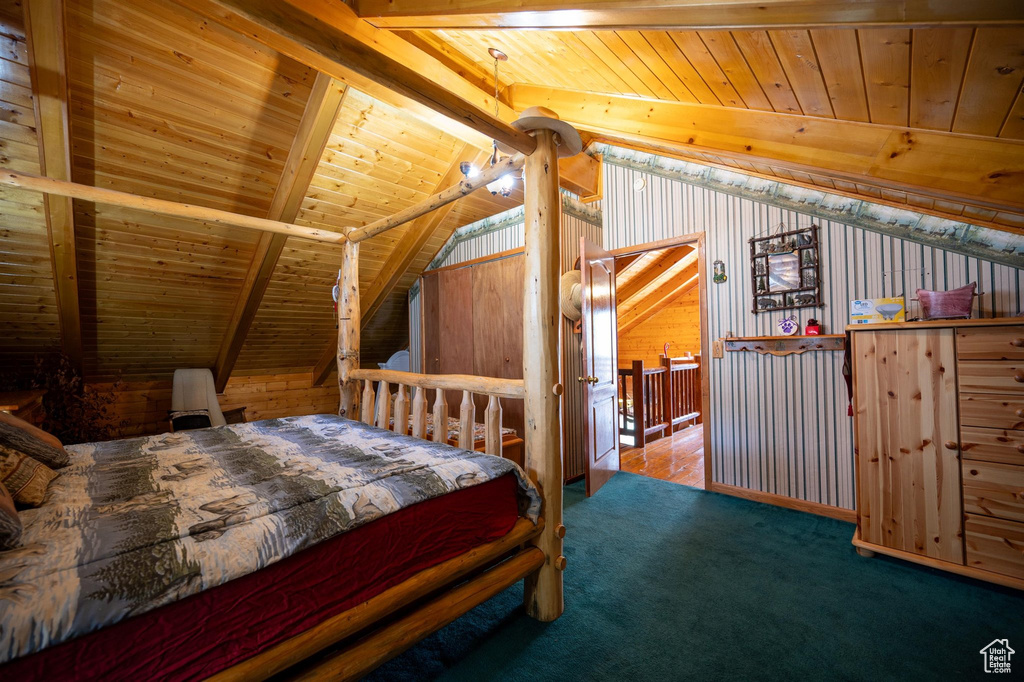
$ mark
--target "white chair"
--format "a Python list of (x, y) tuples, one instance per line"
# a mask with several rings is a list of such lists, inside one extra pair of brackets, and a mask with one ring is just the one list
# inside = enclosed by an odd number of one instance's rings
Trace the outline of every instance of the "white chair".
[(211, 370), (206, 368), (178, 369), (174, 371), (173, 380), (171, 412), (182, 412), (200, 410), (208, 410), (211, 426), (224, 426), (227, 422), (220, 408), (215, 387), (214, 378)]

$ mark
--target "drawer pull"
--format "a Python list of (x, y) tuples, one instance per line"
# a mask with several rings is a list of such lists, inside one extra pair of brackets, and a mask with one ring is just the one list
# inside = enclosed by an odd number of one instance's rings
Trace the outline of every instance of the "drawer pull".
[(1024, 383), (1024, 370), (1017, 370), (1014, 374), (1014, 380), (1019, 383)]
[(1011, 345), (1018, 348), (1024, 347), (1024, 338), (1020, 337), (1018, 337), (1011, 342)]
[(1016, 446), (1017, 451), (1023, 454), (1024, 454), (1024, 444), (1020, 444)]
[(946, 441), (944, 445), (947, 449), (951, 450), (955, 450), (958, 449), (958, 443), (954, 441), (950, 440), (951, 441)]
[(1015, 411), (1016, 416), (1019, 418), (1024, 418), (1024, 408), (1020, 408)]

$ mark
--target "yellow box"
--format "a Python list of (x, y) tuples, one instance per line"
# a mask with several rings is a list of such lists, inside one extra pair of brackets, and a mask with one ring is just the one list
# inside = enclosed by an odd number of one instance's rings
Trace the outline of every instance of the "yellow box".
[(890, 298), (882, 298), (855, 300), (850, 301), (851, 324), (870, 324), (900, 322), (905, 322), (905, 297), (892, 297)]

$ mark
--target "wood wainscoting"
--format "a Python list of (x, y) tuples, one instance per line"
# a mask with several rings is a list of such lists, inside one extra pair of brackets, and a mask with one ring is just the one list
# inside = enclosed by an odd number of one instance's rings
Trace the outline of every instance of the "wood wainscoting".
[[(338, 385), (332, 382), (325, 386), (312, 386), (312, 375), (308, 372), (245, 376), (233, 376), (219, 398), (220, 407), (224, 411), (245, 406), (247, 421), (320, 413), (337, 414), (339, 402)], [(123, 437), (150, 435), (169, 431), (168, 414), (171, 404), (172, 383), (169, 379), (161, 381), (125, 382), (118, 387), (112, 415), (114, 421), (126, 423), (119, 434)], [(114, 391), (114, 383), (93, 383), (88, 385), (92, 391)]]

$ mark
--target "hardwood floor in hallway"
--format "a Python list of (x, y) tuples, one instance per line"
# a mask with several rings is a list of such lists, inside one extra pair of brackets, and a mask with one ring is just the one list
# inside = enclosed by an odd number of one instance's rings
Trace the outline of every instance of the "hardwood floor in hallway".
[(704, 466), (704, 453), (703, 424), (698, 424), (648, 444), (645, 448), (631, 448), (622, 450), (620, 457), (620, 470), (703, 489), (705, 473)]

